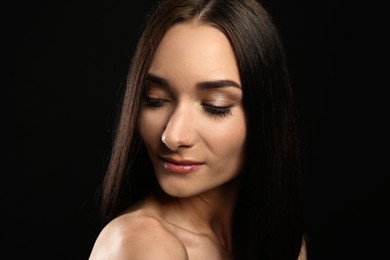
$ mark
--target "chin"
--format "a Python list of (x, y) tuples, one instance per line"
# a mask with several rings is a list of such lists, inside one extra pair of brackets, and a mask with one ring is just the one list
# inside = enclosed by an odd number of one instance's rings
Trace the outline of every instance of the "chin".
[(191, 193), (187, 191), (183, 191), (183, 190), (179, 188), (180, 189), (176, 188), (176, 189), (171, 187), (169, 188), (165, 188), (160, 186), (161, 190), (166, 194), (172, 197), (181, 198), (187, 198), (192, 197), (198, 195), (195, 193)]

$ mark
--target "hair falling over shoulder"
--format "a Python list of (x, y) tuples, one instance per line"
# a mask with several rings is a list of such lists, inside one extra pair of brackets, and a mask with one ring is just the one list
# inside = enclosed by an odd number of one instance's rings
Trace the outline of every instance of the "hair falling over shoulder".
[(175, 24), (191, 21), (195, 21), (210, 25), (218, 29), (229, 39), (235, 54), (242, 82), (243, 98), (247, 127), (245, 168), (242, 175), (241, 186), (233, 220), (233, 253), (236, 259), (297, 259), (300, 251), (303, 235), (302, 180), (301, 175), (294, 98), (287, 68), (285, 51), (280, 34), (272, 19), (264, 7), (256, 0), (163, 0), (158, 2), (148, 17), (131, 62), (127, 83), (109, 165), (103, 184), (102, 211), (105, 223), (109, 222), (127, 208), (142, 199), (158, 186), (150, 161), (137, 129), (141, 105), (145, 94), (146, 76), (155, 52), (166, 31)]

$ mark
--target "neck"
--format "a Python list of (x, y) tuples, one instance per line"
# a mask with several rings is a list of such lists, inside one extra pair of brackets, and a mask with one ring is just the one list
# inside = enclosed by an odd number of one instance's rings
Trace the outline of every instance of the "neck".
[(208, 236), (212, 240), (220, 245), (227, 250), (230, 250), (232, 241), (231, 236), (231, 226), (237, 193), (237, 185), (236, 181), (232, 181), (218, 188), (196, 196), (187, 198), (182, 198), (172, 197), (162, 192), (156, 196), (156, 199), (162, 207), (162, 217), (168, 222), (193, 233), (200, 235)]

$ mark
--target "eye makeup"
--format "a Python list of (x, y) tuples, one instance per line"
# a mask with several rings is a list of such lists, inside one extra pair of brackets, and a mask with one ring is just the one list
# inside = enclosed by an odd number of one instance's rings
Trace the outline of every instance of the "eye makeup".
[[(223, 118), (232, 115), (232, 107), (241, 103), (242, 92), (241, 87), (238, 83), (230, 80), (215, 80), (213, 81), (206, 81), (197, 83), (190, 91), (185, 90), (185, 95), (190, 95), (195, 102), (199, 103), (202, 110), (204, 112), (209, 116), (216, 118)], [(146, 95), (143, 101), (144, 105), (149, 108), (158, 108), (164, 106), (164, 104), (172, 102), (174, 103), (179, 102), (181, 93), (180, 92), (181, 88), (176, 88), (165, 78), (148, 73), (147, 78), (147, 88)]]
[(225, 117), (232, 114), (231, 110), (231, 106), (222, 107), (220, 106), (215, 106), (208, 104), (202, 104), (202, 106), (203, 110), (209, 114), (214, 117)]

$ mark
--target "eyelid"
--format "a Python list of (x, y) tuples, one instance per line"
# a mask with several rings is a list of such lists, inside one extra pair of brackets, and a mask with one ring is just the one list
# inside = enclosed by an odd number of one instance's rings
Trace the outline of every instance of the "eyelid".
[(224, 108), (235, 106), (233, 105), (237, 104), (237, 101), (231, 98), (226, 98), (223, 96), (219, 96), (216, 98), (203, 100), (202, 104), (207, 104), (211, 106), (220, 107), (226, 107)]
[(202, 106), (203, 110), (213, 117), (224, 117), (232, 114), (231, 107), (234, 105), (226, 106), (216, 106), (205, 103), (203, 103)]
[(225, 105), (218, 105), (214, 104), (211, 102), (206, 102), (202, 103), (202, 105), (207, 106), (219, 108), (230, 108), (234, 105), (233, 104)]
[(145, 99), (157, 99), (161, 100), (170, 101), (176, 100), (176, 99), (172, 93), (165, 87), (151, 82), (151, 84), (148, 84), (147, 87), (145, 95)]
[(204, 90), (200, 93), (200, 97), (202, 97), (203, 101), (206, 102), (213, 103), (217, 102), (222, 103), (231, 103), (231, 102), (235, 103), (239, 102), (242, 98), (242, 94), (241, 90), (237, 91), (237, 88), (218, 88), (220, 89)]
[(148, 95), (143, 99), (142, 104), (148, 107), (153, 108), (161, 107), (164, 103), (170, 102), (169, 100), (162, 98), (155, 98), (149, 97)]

